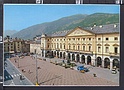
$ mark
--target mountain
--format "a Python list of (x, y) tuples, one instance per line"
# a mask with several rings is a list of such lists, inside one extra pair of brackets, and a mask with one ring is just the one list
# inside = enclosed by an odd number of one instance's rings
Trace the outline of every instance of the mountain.
[(104, 25), (108, 24), (119, 23), (119, 14), (115, 14), (101, 13), (96, 13), (89, 15), (79, 14), (66, 17), (61, 18), (57, 20), (50, 22), (48, 22), (40, 24), (34, 25), (25, 29), (22, 30), (18, 32), (13, 35), (12, 36), (12, 37), (16, 37), (24, 39), (31, 39), (37, 35), (41, 35), (43, 33), (49, 34), (52, 33), (57, 32), (55, 31), (66, 30), (73, 29), (78, 26), (86, 27), (90, 27), (94, 25), (94, 24), (99, 25)]
[(14, 34), (18, 32), (15, 30), (5, 30), (4, 32), (4, 36), (5, 38), (8, 34), (8, 36), (12, 36)]

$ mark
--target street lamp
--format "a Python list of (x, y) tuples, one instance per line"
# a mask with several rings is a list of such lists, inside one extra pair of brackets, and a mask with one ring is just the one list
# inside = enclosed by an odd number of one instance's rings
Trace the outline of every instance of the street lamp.
[(18, 58), (18, 69), (19, 67), (19, 58), (21, 57), (17, 56)]
[(37, 62), (37, 57), (36, 50), (35, 48), (35, 53), (36, 65), (36, 85), (38, 85), (38, 73)]

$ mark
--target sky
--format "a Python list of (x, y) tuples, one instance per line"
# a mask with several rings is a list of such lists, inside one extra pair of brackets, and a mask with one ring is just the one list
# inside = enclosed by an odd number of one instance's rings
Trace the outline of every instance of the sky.
[(87, 14), (89, 15), (95, 13), (118, 13), (120, 12), (119, 5), (97, 5), (99, 4), (95, 5), (83, 5), (85, 4), (79, 5), (48, 5), (37, 4), (33, 5), (23, 5), (25, 4), (21, 5), (11, 5), (7, 4), (9, 5), (4, 5), (4, 30), (15, 30), (19, 31), (26, 28), (31, 26), (34, 25), (43, 23), (48, 22), (49, 22), (59, 19), (63, 17), (69, 16), (77, 14)]

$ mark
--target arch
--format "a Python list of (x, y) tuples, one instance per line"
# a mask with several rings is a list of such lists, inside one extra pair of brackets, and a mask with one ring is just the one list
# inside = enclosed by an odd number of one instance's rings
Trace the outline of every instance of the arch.
[(42, 58), (44, 55), (44, 51), (42, 49)]
[(62, 52), (60, 52), (60, 58), (62, 58)]
[(57, 56), (59, 59), (59, 51), (57, 51)]
[(81, 63), (85, 63), (85, 56), (83, 54), (81, 57)]
[(50, 56), (50, 51), (47, 51), (46, 53), (46, 57)]
[(65, 59), (65, 51), (63, 54), (63, 59)]
[(105, 58), (104, 61), (104, 68), (110, 68), (110, 59), (109, 58)]
[(56, 56), (56, 52), (55, 50), (53, 54), (54, 56), (55, 58)]
[(75, 61), (75, 54), (72, 54), (72, 61)]
[(97, 57), (97, 67), (102, 66), (102, 61), (101, 57)]
[(113, 59), (113, 69), (114, 67), (119, 68), (119, 60), (117, 59)]
[(87, 56), (87, 64), (90, 65), (91, 65), (91, 56)]
[(80, 62), (80, 58), (79, 54), (77, 54), (76, 59), (77, 62)]
[(51, 55), (53, 56), (53, 51), (51, 51)]
[(70, 61), (70, 53), (68, 53), (68, 56), (67, 56)]

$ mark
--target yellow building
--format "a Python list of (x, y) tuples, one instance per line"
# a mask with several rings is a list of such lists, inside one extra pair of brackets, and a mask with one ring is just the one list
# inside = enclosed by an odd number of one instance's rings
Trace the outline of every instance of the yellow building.
[(29, 44), (23, 40), (18, 38), (13, 38), (15, 39), (10, 38), (6, 38), (4, 41), (4, 53), (23, 53), (31, 51), (30, 50), (30, 44)]
[(115, 67), (119, 68), (120, 56), (120, 41), (119, 28), (119, 24), (110, 24), (108, 25), (104, 25), (98, 26), (94, 25), (94, 27), (86, 27), (88, 28), (78, 27), (74, 28), (73, 30), (59, 31), (53, 34), (49, 35), (43, 34), (41, 37), (41, 47), (42, 53), (41, 53), (43, 57), (46, 57), (50, 55), (54, 56), (59, 58), (68, 59), (72, 61), (81, 62), (79, 63), (84, 63), (87, 65), (91, 65), (100, 67), (109, 68), (111, 69)]

